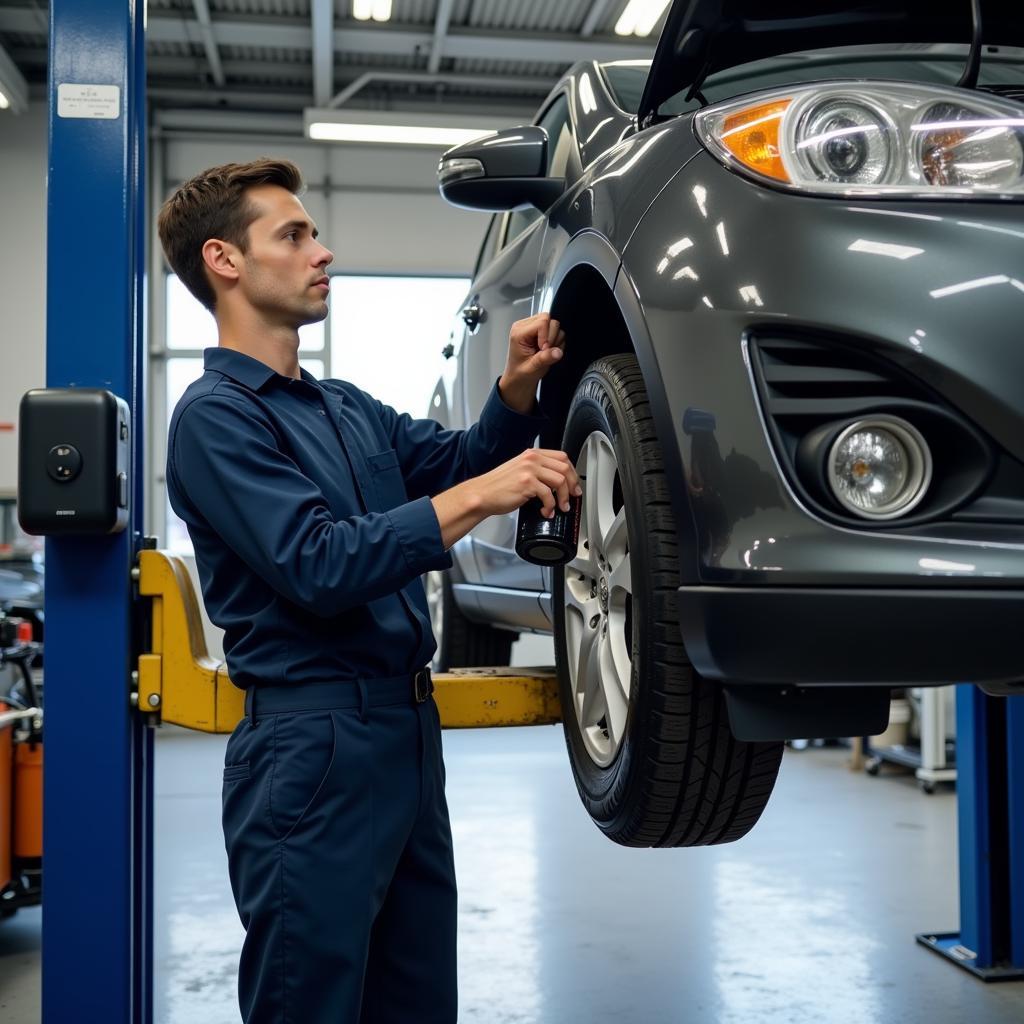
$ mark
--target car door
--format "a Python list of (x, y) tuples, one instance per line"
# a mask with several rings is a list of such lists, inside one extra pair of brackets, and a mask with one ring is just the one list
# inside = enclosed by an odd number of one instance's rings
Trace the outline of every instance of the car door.
[[(504, 216), (497, 255), (481, 272), (474, 284), (465, 313), (466, 325), (461, 354), (467, 422), (475, 421), (493, 384), (505, 368), (511, 324), (532, 314), (545, 225), (543, 212), (531, 207), (511, 211)], [(514, 550), (516, 514), (485, 519), (471, 534), (479, 582), (493, 587), (537, 591), (544, 589), (541, 568), (518, 558)], [(572, 138), (568, 102), (565, 93), (556, 95), (537, 122), (548, 134), (548, 176), (563, 177)]]

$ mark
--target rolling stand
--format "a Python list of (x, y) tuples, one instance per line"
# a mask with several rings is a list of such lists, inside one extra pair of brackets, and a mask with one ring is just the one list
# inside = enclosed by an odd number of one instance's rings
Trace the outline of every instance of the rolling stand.
[(868, 758), (864, 769), (871, 775), (878, 775), (883, 763), (892, 763), (913, 770), (923, 792), (930, 794), (934, 792), (936, 784), (943, 782), (955, 783), (957, 776), (955, 743), (946, 739), (946, 701), (947, 687), (929, 687), (922, 690), (920, 710), (920, 746), (898, 745), (883, 747), (870, 747), (865, 740), (865, 753)]

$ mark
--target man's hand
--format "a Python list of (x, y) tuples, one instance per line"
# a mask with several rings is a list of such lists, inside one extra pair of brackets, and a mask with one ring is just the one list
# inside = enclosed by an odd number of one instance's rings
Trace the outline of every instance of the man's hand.
[(544, 517), (554, 516), (556, 500), (563, 511), (569, 511), (569, 496), (580, 496), (582, 491), (573, 463), (563, 451), (531, 448), (486, 474), (470, 479), (431, 499), (440, 525), (445, 549), (449, 548), (479, 523), (490, 516), (514, 511), (532, 498), (541, 499)]
[(505, 370), (499, 382), (499, 390), (506, 404), (520, 412), (528, 414), (532, 412), (538, 383), (553, 365), (562, 358), (565, 342), (565, 333), (561, 329), (558, 321), (551, 318), (550, 313), (542, 313), (513, 323), (510, 330), (509, 351)]

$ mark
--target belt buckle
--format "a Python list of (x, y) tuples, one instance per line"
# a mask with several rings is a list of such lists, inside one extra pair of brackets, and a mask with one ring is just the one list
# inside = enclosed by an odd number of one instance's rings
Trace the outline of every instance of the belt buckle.
[(413, 682), (414, 695), (416, 703), (423, 703), (430, 697), (434, 689), (430, 669), (424, 668), (414, 673)]

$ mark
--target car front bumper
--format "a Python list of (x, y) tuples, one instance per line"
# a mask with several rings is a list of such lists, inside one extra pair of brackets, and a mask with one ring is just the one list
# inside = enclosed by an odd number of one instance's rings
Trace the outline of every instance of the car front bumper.
[(1021, 624), (1024, 620), (1024, 590), (948, 588), (922, 589), (684, 586), (677, 591), (680, 627), (690, 660), (701, 675), (726, 682), (775, 685), (871, 685), (896, 686), (976, 683), (992, 693), (1024, 693), (1024, 647), (1021, 643)]

